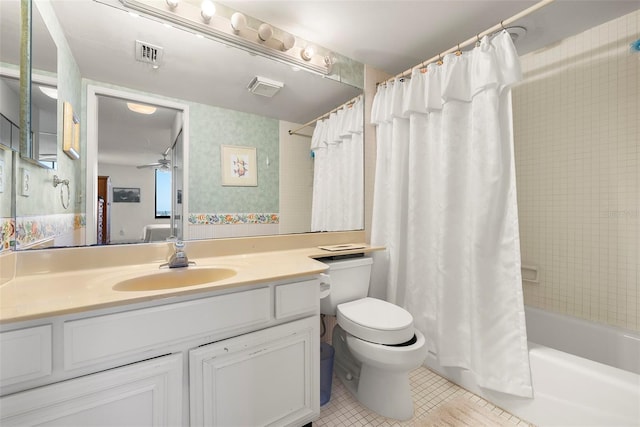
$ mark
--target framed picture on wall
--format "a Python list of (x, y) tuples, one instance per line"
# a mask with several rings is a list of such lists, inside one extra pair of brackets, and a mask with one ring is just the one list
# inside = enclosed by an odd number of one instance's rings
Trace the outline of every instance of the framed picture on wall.
[(221, 162), (222, 186), (257, 186), (257, 174), (256, 147), (246, 147), (221, 145)]
[(138, 203), (140, 202), (140, 188), (129, 188), (113, 187), (113, 203), (119, 202)]
[(80, 124), (77, 115), (74, 114), (72, 106), (70, 103), (65, 101), (63, 104), (63, 152), (69, 157), (75, 160), (80, 158)]

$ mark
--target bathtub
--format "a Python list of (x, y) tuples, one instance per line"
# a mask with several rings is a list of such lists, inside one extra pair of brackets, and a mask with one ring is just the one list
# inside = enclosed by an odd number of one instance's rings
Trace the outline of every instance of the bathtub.
[(640, 334), (627, 331), (548, 312), (526, 306), (527, 330), (534, 395), (533, 399), (520, 398), (480, 388), (476, 385), (468, 371), (456, 368), (446, 368), (439, 365), (435, 356), (430, 352), (424, 365), (432, 370), (514, 414), (538, 426), (640, 426)]

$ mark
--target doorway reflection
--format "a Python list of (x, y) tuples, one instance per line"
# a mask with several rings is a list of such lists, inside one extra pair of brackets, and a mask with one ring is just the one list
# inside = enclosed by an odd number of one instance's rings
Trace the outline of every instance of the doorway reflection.
[[(109, 96), (97, 95), (98, 118), (97, 129), (97, 177), (98, 181), (97, 244), (116, 244), (161, 241), (178, 234), (175, 225), (182, 218), (181, 205), (173, 202), (182, 182), (179, 162), (181, 158), (182, 142), (181, 111), (139, 101)], [(167, 204), (158, 215), (158, 199), (163, 181), (157, 179), (159, 171), (173, 186), (167, 187)]]

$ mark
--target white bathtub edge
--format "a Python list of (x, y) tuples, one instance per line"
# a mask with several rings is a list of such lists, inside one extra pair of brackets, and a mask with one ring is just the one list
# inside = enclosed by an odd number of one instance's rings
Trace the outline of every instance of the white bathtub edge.
[(526, 421), (533, 423), (541, 427), (548, 426), (640, 426), (640, 375), (639, 375), (533, 343), (529, 343), (534, 397), (530, 399), (512, 396), (478, 387), (469, 372), (458, 368), (446, 368), (439, 366), (434, 355), (430, 353), (425, 362), (425, 366), (450, 380)]

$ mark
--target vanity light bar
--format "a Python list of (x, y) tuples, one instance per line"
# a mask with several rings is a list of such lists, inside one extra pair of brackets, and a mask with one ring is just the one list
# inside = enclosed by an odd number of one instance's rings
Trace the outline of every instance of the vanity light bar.
[(265, 28), (263, 26), (262, 38), (259, 37), (258, 30), (246, 26), (239, 30), (235, 30), (229, 19), (216, 15), (212, 16), (208, 23), (203, 22), (200, 8), (182, 1), (179, 6), (173, 9), (163, 3), (151, 0), (119, 0), (126, 7), (156, 18), (160, 18), (184, 29), (191, 30), (240, 48), (290, 65), (294, 65), (322, 75), (328, 75), (331, 71), (322, 54), (316, 54), (308, 60), (303, 60), (301, 55), (305, 46), (293, 45), (289, 50), (283, 51), (283, 45), (289, 45), (292, 41), (285, 36), (281, 41), (275, 37), (271, 37), (267, 40), (263, 40)]

